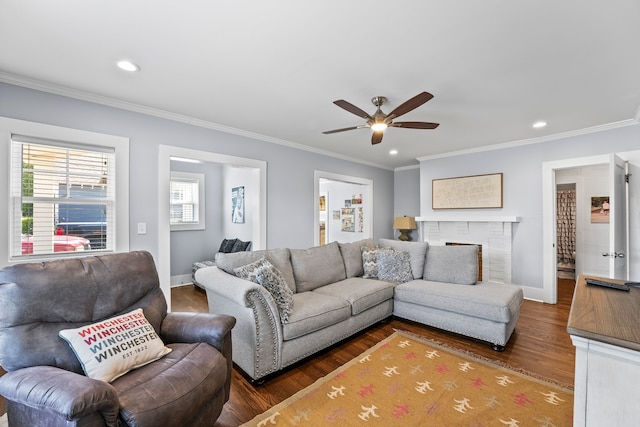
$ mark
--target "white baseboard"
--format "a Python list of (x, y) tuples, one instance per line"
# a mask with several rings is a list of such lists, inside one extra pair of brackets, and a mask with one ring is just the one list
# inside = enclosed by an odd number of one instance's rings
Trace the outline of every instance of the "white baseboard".
[(536, 288), (524, 286), (521, 286), (524, 296), (525, 299), (532, 300), (539, 302), (544, 302), (545, 300), (544, 289), (540, 288)]
[(173, 287), (177, 287), (186, 285), (193, 284), (193, 280), (191, 274), (185, 274), (183, 275), (171, 276), (170, 282), (170, 286)]

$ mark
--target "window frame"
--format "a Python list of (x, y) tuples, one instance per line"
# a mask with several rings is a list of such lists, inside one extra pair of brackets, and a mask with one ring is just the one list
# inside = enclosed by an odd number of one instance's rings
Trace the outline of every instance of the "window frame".
[[(129, 250), (129, 142), (128, 138), (26, 121), (8, 118), (0, 116), (0, 170), (7, 171), (0, 174), (0, 200), (4, 200), (7, 207), (0, 210), (0, 241), (5, 243), (0, 245), (0, 267), (19, 262), (57, 259), (61, 257), (62, 253), (46, 255), (21, 256), (11, 257), (10, 234), (12, 230), (11, 217), (11, 205), (10, 177), (12, 172), (11, 167), (11, 145), (12, 135), (16, 134), (39, 139), (60, 141), (89, 149), (97, 147), (113, 150), (115, 154), (114, 170), (113, 175), (117, 177), (115, 185), (115, 204), (113, 237), (114, 241), (111, 250), (103, 250), (99, 252), (125, 252)], [(89, 252), (71, 252), (68, 256), (72, 257), (94, 255), (97, 251)]]
[[(206, 228), (205, 203), (205, 174), (200, 173), (184, 172), (171, 170), (170, 175), (170, 192), (171, 190), (171, 182), (178, 181), (197, 183), (198, 189), (198, 195), (196, 203), (198, 212), (198, 222), (173, 223), (170, 221), (170, 231), (180, 231), (203, 230)], [(169, 198), (171, 209), (171, 194)]]

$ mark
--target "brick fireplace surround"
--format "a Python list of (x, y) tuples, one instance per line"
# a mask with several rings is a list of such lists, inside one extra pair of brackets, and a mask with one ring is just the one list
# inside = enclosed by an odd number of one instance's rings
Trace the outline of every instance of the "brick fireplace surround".
[(457, 218), (438, 216), (415, 217), (418, 224), (419, 240), (426, 241), (431, 245), (444, 245), (449, 242), (482, 245), (482, 280), (502, 283), (511, 283), (512, 225), (519, 222), (520, 218), (513, 216), (480, 217), (476, 218), (471, 217)]

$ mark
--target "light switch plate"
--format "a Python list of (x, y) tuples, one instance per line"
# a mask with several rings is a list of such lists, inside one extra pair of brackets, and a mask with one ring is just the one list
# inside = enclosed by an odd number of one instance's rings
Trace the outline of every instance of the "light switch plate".
[(146, 227), (146, 223), (138, 223), (137, 226), (137, 230), (138, 234), (146, 234), (147, 232)]

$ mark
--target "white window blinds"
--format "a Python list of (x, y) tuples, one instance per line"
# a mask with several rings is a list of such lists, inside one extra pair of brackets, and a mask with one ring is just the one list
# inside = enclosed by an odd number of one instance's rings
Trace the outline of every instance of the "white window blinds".
[(115, 156), (114, 149), (42, 139), (19, 135), (11, 135), (11, 222), (10, 227), (11, 257), (62, 256), (71, 252), (114, 250), (115, 208)]
[(204, 174), (171, 171), (170, 190), (170, 223), (171, 231), (205, 229), (204, 196), (204, 182), (205, 178)]

